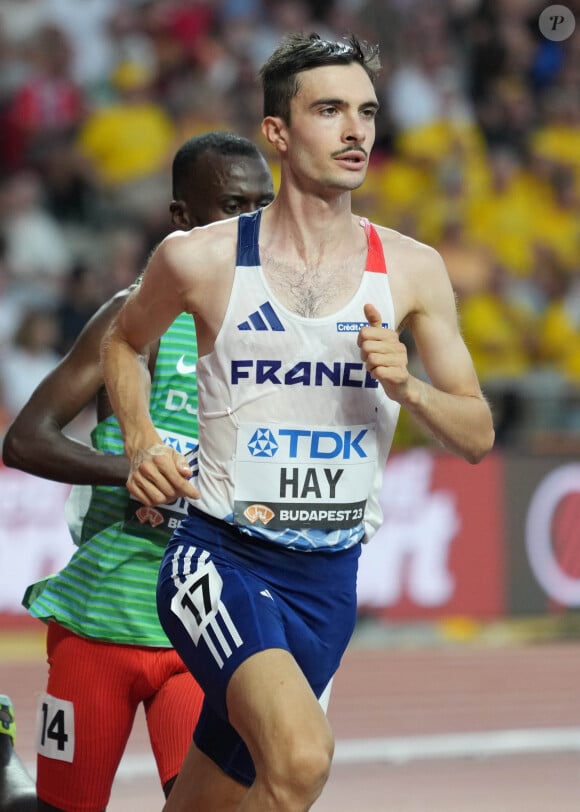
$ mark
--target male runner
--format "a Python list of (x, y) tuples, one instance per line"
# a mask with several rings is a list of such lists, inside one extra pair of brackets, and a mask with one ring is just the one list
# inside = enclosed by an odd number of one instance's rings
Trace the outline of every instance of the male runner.
[[(376, 227), (351, 212), (351, 192), (363, 182), (375, 134), (377, 52), (352, 37), (336, 43), (298, 34), (286, 37), (261, 69), (264, 92), (263, 134), (281, 158), (281, 186), (275, 201), (262, 211), (187, 234), (170, 234), (154, 252), (139, 288), (131, 294), (103, 345), (104, 377), (132, 464), (128, 487), (145, 505), (152, 506), (180, 496), (190, 500), (189, 512), (166, 549), (158, 585), (158, 607), (164, 628), (206, 694), (194, 741), (165, 809), (213, 812), (293, 812), (310, 809), (327, 780), (334, 746), (330, 726), (317, 700), (348, 644), (356, 619), (356, 576), (361, 542), (370, 538), (382, 520), (377, 496), (401, 405), (448, 449), (475, 464), (491, 449), (494, 437), (491, 415), (459, 331), (452, 287), (438, 252), (388, 228)], [(139, 355), (182, 311), (193, 315), (197, 329), (200, 443), (194, 480), (183, 456), (164, 445), (149, 416), (147, 386)], [(409, 373), (405, 348), (398, 335), (405, 325), (411, 329), (429, 381), (420, 380)]]
[[(72, 350), (43, 382), (11, 426), (4, 443), (3, 462), (38, 476), (95, 487), (72, 490), (77, 517), (71, 530), (80, 547), (62, 572), (32, 587), (25, 598), (30, 613), (48, 622), (47, 652), (50, 666), (47, 693), (41, 697), (37, 787), (39, 811), (97, 812), (106, 808), (116, 770), (124, 751), (138, 705), (143, 702), (152, 745), (165, 795), (169, 792), (191, 740), (203, 694), (168, 641), (159, 624), (154, 597), (158, 571), (165, 544), (183, 515), (183, 499), (157, 510), (145, 508), (130, 498), (124, 486), (129, 472), (119, 430), (103, 390), (99, 356), (100, 340), (130, 292), (123, 291), (100, 309), (81, 334)], [(250, 141), (228, 132), (213, 132), (188, 140), (177, 153), (172, 166), (173, 198), (170, 208), (174, 228), (186, 230), (256, 210), (273, 199), (272, 177), (263, 156)], [(185, 454), (197, 446), (196, 343), (192, 319), (180, 316), (143, 356), (152, 378), (149, 407), (157, 428), (167, 444)], [(62, 429), (99, 394), (99, 419), (89, 447), (65, 437)], [(15, 752), (1, 774), (11, 773), (23, 785), (23, 772)]]

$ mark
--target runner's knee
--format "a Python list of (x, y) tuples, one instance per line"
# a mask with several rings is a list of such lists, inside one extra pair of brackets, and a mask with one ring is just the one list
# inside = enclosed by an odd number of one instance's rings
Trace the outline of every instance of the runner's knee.
[[(323, 789), (329, 775), (334, 748), (334, 741), (329, 727), (319, 726), (313, 731), (298, 731), (285, 738), (285, 746), (279, 749), (275, 761), (265, 764), (265, 781), (269, 784), (272, 794), (277, 800), (281, 809), (292, 808), (288, 804), (291, 799), (294, 803), (298, 800), (313, 802)], [(260, 776), (260, 770), (258, 770), (258, 780)]]

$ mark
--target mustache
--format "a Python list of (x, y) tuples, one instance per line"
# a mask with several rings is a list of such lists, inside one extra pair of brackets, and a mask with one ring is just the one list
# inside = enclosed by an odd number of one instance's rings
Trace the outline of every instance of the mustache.
[(360, 146), (353, 146), (351, 147), (347, 147), (343, 149), (337, 151), (331, 154), (331, 157), (338, 157), (342, 155), (347, 154), (354, 152), (358, 152), (362, 154), (365, 158), (368, 158), (368, 154), (365, 149)]

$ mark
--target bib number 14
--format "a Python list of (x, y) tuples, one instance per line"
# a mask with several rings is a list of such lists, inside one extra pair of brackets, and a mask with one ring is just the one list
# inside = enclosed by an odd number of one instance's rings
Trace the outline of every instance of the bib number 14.
[(39, 700), (37, 716), (37, 752), (44, 757), (72, 763), (74, 754), (74, 707), (72, 702), (60, 699), (44, 693)]

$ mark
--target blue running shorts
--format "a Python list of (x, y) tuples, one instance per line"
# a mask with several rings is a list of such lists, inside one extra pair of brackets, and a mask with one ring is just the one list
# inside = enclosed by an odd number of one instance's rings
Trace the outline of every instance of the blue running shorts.
[(336, 671), (353, 632), (356, 619), (356, 582), (360, 544), (341, 551), (294, 551), (241, 533), (233, 526), (191, 508), (189, 514), (168, 545), (160, 568), (157, 592), (157, 604), (161, 624), (173, 645), (205, 693), (205, 701), (194, 738), (198, 747), (235, 780), (250, 786), (255, 776), (253, 765), (243, 741), (227, 721), (226, 690), (230, 677), (241, 663), (257, 652), (273, 648), (285, 649), (293, 655), (318, 698)]

